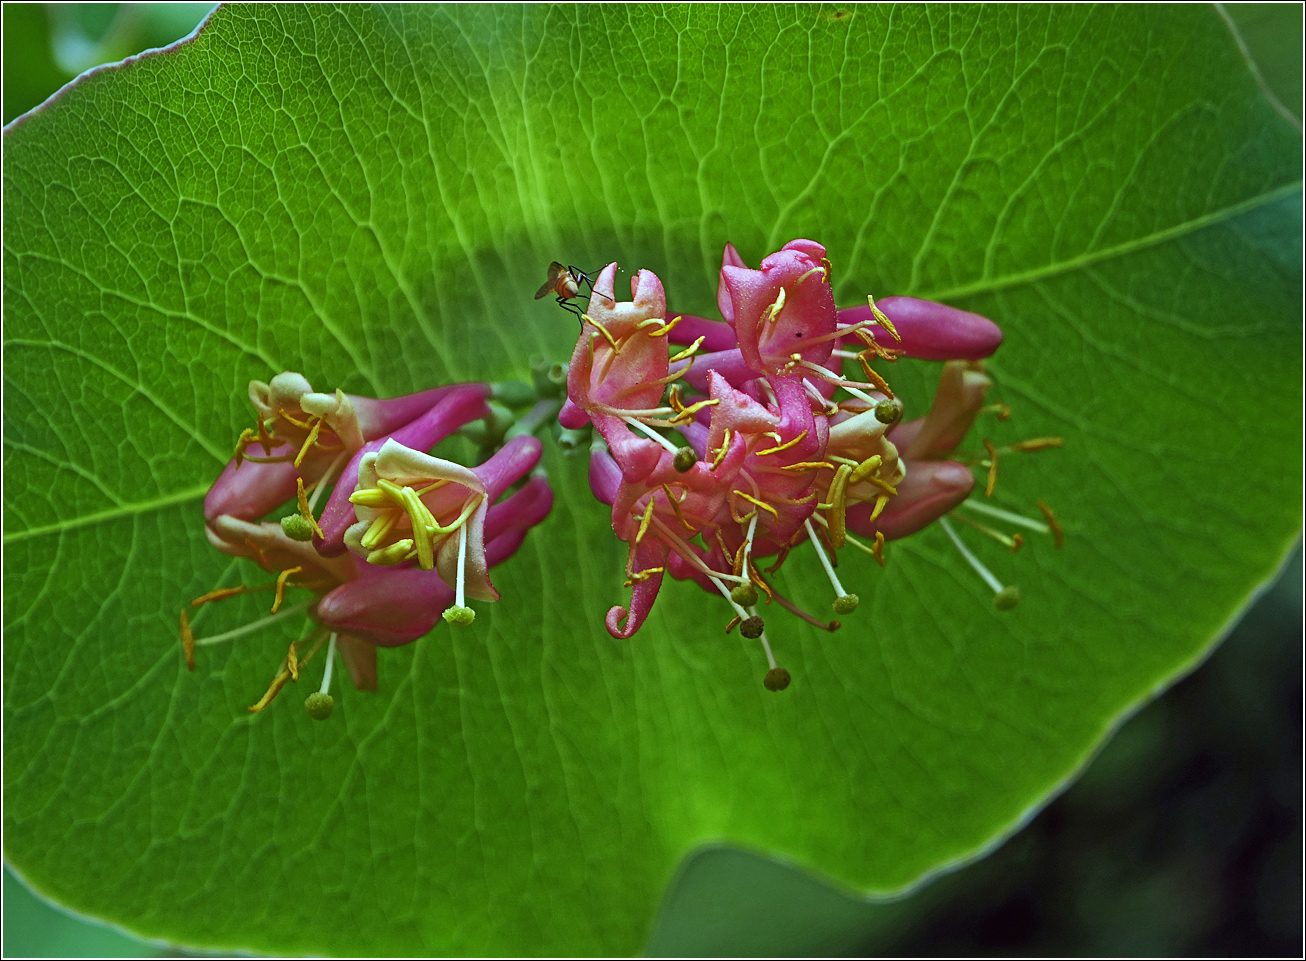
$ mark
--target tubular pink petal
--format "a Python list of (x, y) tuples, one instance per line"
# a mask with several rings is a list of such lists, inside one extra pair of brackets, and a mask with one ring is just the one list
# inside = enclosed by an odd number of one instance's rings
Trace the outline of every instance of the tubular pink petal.
[(558, 422), (564, 429), (579, 430), (590, 423), (589, 415), (568, 397), (564, 402), (557, 418)]
[(682, 379), (684, 383), (703, 393), (708, 393), (709, 374), (715, 372), (735, 387), (741, 387), (749, 381), (761, 376), (760, 372), (748, 363), (739, 348), (733, 348), (728, 350), (698, 355), (690, 360), (679, 361), (671, 365), (670, 370), (675, 373), (688, 367), (689, 369)]
[(537, 476), (532, 478), (520, 489), (501, 502), (491, 506), (486, 514), (485, 537), (487, 545), (503, 534), (518, 530), (525, 531), (542, 521), (551, 512), (554, 496), (545, 476)]
[[(866, 328), (880, 346), (902, 351), (909, 357), (926, 360), (978, 360), (992, 355), (1003, 342), (1002, 331), (996, 324), (983, 316), (927, 300), (902, 296), (892, 296), (877, 301), (876, 305), (889, 318), (901, 339), (901, 343), (880, 326), (872, 324)], [(869, 305), (841, 309), (838, 313), (839, 324), (844, 325), (871, 321), (874, 315)]]
[(512, 439), (484, 463), (472, 469), (485, 486), (487, 501), (492, 503), (538, 463), (543, 449), (541, 441), (532, 435), (523, 435)]
[(359, 578), (339, 586), (323, 597), (317, 606), (316, 617), (324, 626), (362, 638), (375, 645), (390, 647), (406, 644), (428, 633), (441, 615), (454, 601), (454, 592), (434, 570), (382, 568), (364, 565)]
[(974, 476), (965, 466), (953, 461), (912, 461), (909, 466), (906, 478), (898, 484), (898, 495), (893, 497), (875, 522), (868, 520), (874, 505), (870, 503), (860, 503), (848, 508), (846, 515), (846, 527), (858, 535), (873, 538), (878, 530), (887, 541), (902, 538), (921, 530), (948, 513), (968, 497), (975, 484)]
[(610, 506), (614, 503), (622, 478), (621, 470), (608, 451), (599, 449), (591, 452), (588, 475), (591, 490), (597, 500)]
[[(297, 487), (296, 480), (299, 475), (292, 462), (258, 463), (246, 459), (238, 468), (233, 458), (226, 466), (204, 498), (203, 515), (207, 523), (221, 515), (227, 515), (250, 521), (259, 519), (295, 495)], [(274, 448), (270, 456), (282, 456), (296, 453), (288, 444)], [(256, 456), (263, 456), (263, 448), (255, 446)]]
[(390, 399), (377, 399), (353, 395), (346, 395), (357, 413), (359, 426), (364, 438), (370, 441), (392, 433), (425, 414), (451, 393), (479, 396), (483, 401), (490, 397), (490, 386), (484, 383), (470, 382), (443, 386)]
[(709, 353), (733, 350), (737, 345), (737, 339), (733, 330), (729, 324), (693, 315), (681, 314), (679, 321), (667, 336), (670, 343), (683, 346), (694, 343), (699, 337), (704, 337), (700, 349)]

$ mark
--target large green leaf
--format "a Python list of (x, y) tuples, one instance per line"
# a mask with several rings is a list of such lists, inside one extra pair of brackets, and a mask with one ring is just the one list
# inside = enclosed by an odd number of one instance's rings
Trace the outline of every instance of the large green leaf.
[[(1121, 716), (1198, 662), (1300, 526), (1300, 152), (1295, 132), (1263, 99), (1223, 21), (1209, 8), (300, 8), (221, 8), (193, 41), (89, 76), (5, 132), (5, 853), (18, 872), (51, 897), (154, 938), (289, 953), (638, 951), (676, 864), (701, 843), (722, 840), (781, 854), (861, 891), (894, 892), (996, 843), (1074, 775)], [(529, 297), (549, 259), (656, 269), (679, 309), (711, 313), (720, 245), (731, 238), (751, 261), (796, 235), (830, 247), (840, 302), (898, 292), (944, 299), (997, 318), (1008, 337), (992, 368), (1014, 413), (1007, 437), (1063, 434), (1066, 448), (1004, 465), (997, 501), (1026, 510), (1042, 496), (1066, 518), (1067, 545), (985, 557), (1026, 599), (1004, 616), (936, 529), (896, 546), (886, 570), (848, 556), (843, 573), (864, 604), (834, 636), (776, 620), (771, 633), (796, 681), (782, 696), (761, 689), (762, 653), (720, 633), (721, 607), (690, 585), (669, 585), (645, 630), (625, 644), (607, 636), (601, 615), (621, 597), (623, 551), (586, 488), (584, 461), (546, 454), (558, 506), (496, 579), (505, 599), (468, 629), (382, 654), (379, 694), (344, 693), (331, 723), (314, 723), (289, 698), (248, 716), (293, 627), (204, 654), (188, 675), (174, 635), (182, 601), (242, 575), (203, 539), (198, 501), (248, 420), (244, 383), (290, 367), (319, 385), (389, 395), (459, 378), (523, 376), (530, 355), (566, 356), (575, 323)], [(781, 583), (807, 607), (830, 597), (812, 557), (791, 558)], [(902, 364), (895, 380), (918, 410), (935, 371)], [(253, 604), (202, 616), (213, 630), (259, 614)]]

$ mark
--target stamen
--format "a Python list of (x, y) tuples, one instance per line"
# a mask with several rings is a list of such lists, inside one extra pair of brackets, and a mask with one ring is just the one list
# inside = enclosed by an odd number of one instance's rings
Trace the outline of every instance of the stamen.
[(312, 427), (299, 452), (293, 463), (296, 468), (298, 469), (311, 446), (314, 444), (318, 437), (322, 423), (322, 418), (314, 418), (312, 421)]
[(636, 545), (640, 544), (648, 529), (653, 515), (654, 507), (654, 500), (651, 496), (647, 503), (635, 540)]
[(756, 452), (756, 456), (764, 456), (784, 451), (794, 447), (807, 437), (808, 432), (805, 428), (801, 433), (791, 440), (768, 449)]
[(671, 424), (688, 423), (698, 411), (708, 407), (715, 406), (720, 403), (719, 399), (707, 399), (695, 403), (688, 407), (683, 407), (675, 417), (671, 418)]
[(1015, 586), (1005, 587), (1000, 582), (961, 541), (945, 516), (938, 520), (943, 529), (963, 557), (994, 592), (994, 605), (1000, 610), (1006, 610), (1015, 606), (1019, 599), (1019, 592)]
[(858, 483), (870, 476), (882, 466), (883, 460), (881, 455), (875, 454), (855, 466), (850, 475), (848, 482), (850, 486)]
[(303, 570), (302, 566), (296, 566), (282, 571), (278, 574), (275, 591), (276, 590), (274, 602), (271, 609), (271, 614), (276, 614), (280, 607), (284, 599), (284, 593), (287, 581), (292, 574), (297, 573)]
[(832, 351), (832, 356), (837, 357), (841, 359), (848, 360), (856, 359), (860, 357), (858, 353), (842, 349), (836, 349)]
[(725, 458), (730, 446), (733, 434), (732, 429), (727, 428), (724, 433), (722, 443), (714, 458), (713, 463), (709, 470), (714, 471), (718, 468)]
[(299, 678), (299, 670), (300, 664), (296, 648), (296, 642), (292, 641), (289, 646), (286, 658), (286, 665), (291, 674), (292, 680), (297, 682)]
[(582, 321), (591, 324), (607, 341), (615, 353), (619, 354), (619, 346), (605, 327), (592, 320), (587, 314), (582, 314)]
[(265, 585), (255, 588), (249, 588), (244, 585), (233, 587), (215, 589), (191, 601), (191, 607), (199, 607), (204, 604), (248, 592), (271, 589), (271, 585)]
[(754, 562), (750, 558), (747, 563), (747, 569), (753, 585), (761, 587), (766, 596), (766, 604), (772, 603), (774, 592), (770, 585), (763, 579)]
[(838, 629), (842, 625), (837, 621), (825, 622), (804, 610), (786, 598), (777, 591), (773, 591), (774, 600), (792, 614), (820, 629), (832, 632)]
[(810, 540), (827, 575), (836, 592), (835, 609), (837, 613), (849, 613), (856, 608), (858, 600), (857, 595), (845, 591), (836, 574), (825, 552), (809, 519), (805, 519), (804, 524)]
[(269, 686), (268, 690), (257, 703), (248, 707), (249, 713), (259, 713), (273, 700), (291, 677), (289, 670), (281, 669)]
[(455, 605), (443, 613), (443, 618), (452, 625), (463, 626), (471, 624), (475, 618), (475, 612), (465, 605), (465, 590), (467, 535), (466, 527), (459, 527), (459, 541), (458, 562), (455, 593)]
[(296, 477), (297, 489), (297, 503), (300, 515), (311, 527), (314, 534), (320, 538), (324, 535), (314, 515), (304, 488), (302, 477)]
[(1054, 540), (1054, 546), (1058, 548), (1062, 547), (1064, 537), (1063, 530), (1050, 506), (1045, 503), (1042, 499), (1036, 503), (1040, 510), (1044, 515), (1052, 532)]
[(662, 573), (666, 570), (664, 566), (659, 566), (632, 573), (624, 583), (624, 586), (629, 587), (646, 580), (656, 574)]
[(440, 527), (433, 516), (411, 488), (403, 488), (404, 503), (412, 524), (413, 539), (421, 568), (429, 571), (434, 567), (432, 529)]
[(801, 284), (806, 279), (813, 274), (818, 273), (822, 274), (823, 280), (826, 273), (824, 267), (818, 266), (810, 269), (799, 277), (795, 282), (795, 285)]
[(397, 522), (399, 515), (399, 511), (392, 509), (386, 509), (375, 518), (360, 540), (360, 545), (365, 549), (371, 551), (383, 541)]
[(876, 372), (871, 368), (864, 352), (856, 356), (869, 382), (889, 399), (894, 399), (894, 394), (886, 381)]
[(834, 469), (834, 465), (826, 461), (819, 461), (815, 462), (801, 462), (794, 464), (781, 466), (781, 470), (794, 472), (824, 469)]
[(839, 466), (829, 488), (830, 506), (827, 511), (828, 527), (832, 548), (836, 550), (845, 544), (845, 527), (846, 493), (852, 470), (847, 464)]
[(887, 494), (882, 494), (877, 496), (872, 512), (869, 518), (870, 523), (876, 521), (891, 497)]
[(821, 266), (825, 268), (825, 275), (827, 282), (832, 283), (832, 263), (828, 257), (823, 257), (820, 262)]
[(773, 515), (778, 520), (778, 513), (776, 509), (770, 505), (740, 490), (734, 490), (732, 493), (741, 497)]
[(761, 322), (763, 326), (770, 322), (775, 321), (778, 317), (779, 312), (783, 309), (786, 298), (786, 292), (784, 287), (781, 287), (775, 302), (770, 305), (764, 313)]
[(1011, 415), (1011, 409), (1007, 404), (1000, 402), (996, 402), (980, 408), (977, 414), (994, 413), (999, 421), (1006, 421)]
[(726, 635), (730, 634), (734, 627), (741, 623), (741, 619), (739, 615), (735, 614), (727, 625), (724, 632)]
[(952, 515), (957, 520), (980, 531), (986, 535), (998, 541), (1014, 552), (1022, 546), (1023, 542), (1021, 535), (1008, 536), (997, 530), (989, 527), (961, 514), (953, 513)]
[(998, 468), (998, 456), (991, 442), (988, 438), (984, 438), (983, 443), (990, 456), (984, 496), (988, 497), (992, 495), (996, 483)]
[(1019, 514), (1001, 509), (979, 500), (968, 499), (960, 505), (970, 509), (1013, 524), (1044, 534), (1050, 533), (1052, 529), (1049, 524), (1044, 524)]
[(186, 663), (189, 671), (193, 671), (196, 665), (194, 656), (195, 642), (186, 609), (182, 608), (180, 612), (180, 634)]
[(678, 448), (667, 439), (642, 423), (636, 420), (632, 417), (622, 417), (626, 423), (644, 433), (660, 444), (674, 455), (678, 452)]
[(334, 662), (337, 639), (337, 633), (332, 633), (329, 638), (323, 681), (319, 691), (320, 694), (328, 695), (331, 681)]
[(706, 334), (698, 338), (689, 346), (669, 358), (669, 362), (674, 363), (693, 356), (706, 338)]
[(875, 304), (872, 296), (868, 294), (868, 304), (877, 323), (891, 334), (900, 344), (902, 340), (891, 322)]
[(1040, 437), (1017, 442), (1006, 446), (1003, 450), (1015, 452), (1030, 452), (1050, 448), (1058, 448), (1063, 446), (1063, 437)]
[(234, 639), (256, 631), (270, 624), (302, 611), (312, 603), (311, 599), (284, 609), (276, 614), (267, 616), (259, 620), (227, 632), (209, 637), (195, 640), (195, 647), (207, 646)]
[(883, 554), (883, 547), (885, 540), (883, 533), (877, 530), (874, 544), (872, 548), (872, 554), (882, 568), (886, 565)]
[(679, 314), (657, 330), (648, 334), (649, 337), (660, 337), (665, 336), (679, 324), (682, 318)]
[(690, 532), (691, 536), (697, 532), (697, 528), (688, 522), (683, 512), (679, 501), (674, 497), (668, 485), (664, 483), (661, 488), (669, 503), (676, 515), (680, 523)]
[(370, 551), (366, 558), (367, 563), (379, 566), (394, 566), (404, 562), (416, 553), (414, 540), (410, 538), (405, 538), (396, 541), (382, 549)]

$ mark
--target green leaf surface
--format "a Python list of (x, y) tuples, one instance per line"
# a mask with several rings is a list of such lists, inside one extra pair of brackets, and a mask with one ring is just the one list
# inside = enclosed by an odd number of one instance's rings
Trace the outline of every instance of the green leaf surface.
[[(1212, 8), (271, 7), (221, 7), (193, 41), (90, 75), (5, 131), (4, 845), (9, 862), (42, 893), (154, 939), (280, 953), (635, 953), (644, 943), (664, 888), (687, 853), (718, 840), (782, 856), (859, 891), (893, 893), (995, 844), (1072, 777), (1121, 718), (1200, 660), (1300, 528), (1300, 149), (1296, 133), (1265, 101), (1226, 25)], [(995, 502), (1027, 512), (1043, 497), (1067, 525), (1066, 548), (974, 546), (1025, 601), (1003, 616), (936, 527), (891, 548), (887, 569), (850, 554), (840, 571), (863, 605), (833, 636), (776, 618), (770, 633), (795, 681), (781, 696), (762, 689), (762, 652), (720, 632), (721, 607), (692, 585), (670, 584), (641, 634), (618, 643), (602, 627), (607, 607), (622, 600), (623, 549), (587, 488), (584, 463), (546, 446), (555, 512), (494, 578), (505, 599), (468, 628), (381, 653), (379, 694), (341, 693), (329, 724), (309, 720), (291, 693), (258, 717), (246, 713), (299, 625), (203, 652), (189, 675), (174, 635), (183, 601), (249, 574), (207, 546), (198, 503), (250, 418), (245, 383), (298, 369), (317, 386), (387, 396), (452, 380), (524, 376), (531, 355), (568, 356), (575, 322), (532, 295), (549, 260), (655, 269), (677, 309), (712, 314), (721, 245), (731, 239), (750, 262), (798, 235), (830, 248), (839, 303), (898, 292), (944, 300), (997, 319), (1007, 339), (991, 366), (1013, 420), (984, 428), (996, 439), (1064, 435), (1065, 449), (1004, 462)], [(813, 557), (799, 553), (779, 582), (802, 605), (822, 611), (830, 595)], [(936, 365), (900, 363), (894, 373), (912, 412), (926, 404)], [(261, 615), (258, 599), (200, 612), (197, 629), (218, 631)]]

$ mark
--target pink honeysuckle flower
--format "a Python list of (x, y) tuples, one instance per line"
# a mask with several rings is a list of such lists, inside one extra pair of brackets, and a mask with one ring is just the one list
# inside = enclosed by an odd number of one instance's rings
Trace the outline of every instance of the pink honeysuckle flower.
[[(348, 457), (365, 443), (385, 436), (427, 413), (449, 395), (479, 392), (481, 397), (489, 396), (488, 384), (455, 384), (384, 400), (345, 394), (339, 390), (332, 394), (314, 393), (307, 379), (292, 371), (276, 375), (270, 384), (252, 381), (248, 392), (259, 419), (259, 428), (243, 431), (236, 452), (206, 496), (203, 509), (206, 523), (223, 514), (249, 520), (259, 519), (295, 495), (299, 478), (309, 489), (320, 483), (329, 484)], [(262, 448), (262, 455), (251, 453), (252, 448)]]
[[(374, 645), (391, 647), (409, 643), (427, 634), (443, 613), (456, 605), (456, 589), (448, 585), (437, 570), (426, 570), (419, 567), (380, 567), (359, 562), (359, 576), (329, 591), (316, 606), (315, 619), (334, 630), (344, 632)], [(491, 568), (514, 555), (529, 529), (542, 521), (552, 508), (553, 494), (543, 476), (533, 478), (517, 492), (488, 509), (484, 529), (486, 565)]]
[(660, 281), (651, 271), (641, 270), (631, 279), (632, 302), (617, 302), (614, 285), (617, 264), (606, 266), (595, 282), (589, 313), (583, 316), (581, 332), (568, 369), (568, 400), (558, 419), (565, 428), (578, 429), (588, 419), (604, 437), (624, 474), (634, 482), (654, 469), (662, 452), (660, 443), (645, 436), (632, 435), (631, 429), (640, 430), (644, 420), (661, 412), (659, 404), (666, 386), (671, 380), (666, 335), (671, 328), (665, 321), (665, 295)]
[(795, 353), (806, 363), (824, 365), (835, 346), (837, 315), (829, 280), (829, 268), (825, 248), (811, 241), (797, 239), (763, 260), (759, 270), (748, 269), (731, 246), (727, 246), (718, 289), (718, 304), (724, 317), (733, 326), (744, 361), (761, 375), (777, 376), (790, 373)]
[(364, 454), (359, 465), (357, 486), (350, 498), (359, 520), (345, 532), (344, 539), (350, 550), (371, 564), (394, 566), (415, 560), (423, 570), (437, 569), (444, 582), (455, 584), (456, 606), (444, 614), (451, 623), (469, 624), (475, 615), (465, 604), (464, 596), (492, 602), (500, 597), (489, 579), (484, 531), (489, 505), (537, 464), (543, 445), (531, 435), (512, 439), (487, 462), (473, 469), (405, 447), (391, 438), (375, 453)]
[(838, 322), (841, 327), (860, 324), (883, 347), (897, 351), (907, 357), (926, 360), (980, 360), (993, 354), (1002, 343), (1002, 332), (998, 326), (983, 316), (934, 302), (911, 297), (895, 296), (875, 301), (875, 306), (892, 324), (893, 334), (878, 324), (874, 309), (869, 305), (839, 309)]

